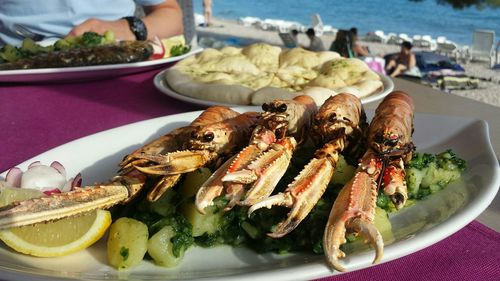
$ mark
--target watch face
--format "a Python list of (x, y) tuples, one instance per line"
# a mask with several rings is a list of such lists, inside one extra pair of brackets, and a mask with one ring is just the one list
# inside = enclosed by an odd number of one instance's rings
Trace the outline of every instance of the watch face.
[(143, 21), (140, 19), (136, 17), (125, 17), (125, 18), (128, 22), (131, 30), (134, 34), (136, 38), (136, 40), (146, 40), (147, 38), (147, 29)]

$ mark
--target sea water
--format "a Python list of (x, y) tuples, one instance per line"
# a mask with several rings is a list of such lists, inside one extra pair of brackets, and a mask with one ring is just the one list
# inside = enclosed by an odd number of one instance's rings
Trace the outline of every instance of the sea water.
[[(489, 29), (495, 31), (497, 42), (500, 38), (500, 8), (487, 8), (479, 10), (474, 7), (461, 10), (457, 10), (447, 5), (438, 5), (435, 0), (425, 0), (416, 2), (407, 0), (360, 0), (356, 1), (334, 0), (251, 0), (247, 1), (235, 0), (213, 0), (213, 17), (227, 19), (235, 19), (248, 16), (257, 17), (261, 19), (280, 19), (290, 21), (297, 21), (306, 26), (310, 26), (312, 14), (316, 13), (320, 14), (324, 25), (331, 25), (337, 29), (348, 29), (352, 27), (357, 27), (360, 35), (371, 31), (382, 30), (386, 33), (407, 33), (410, 37), (414, 35), (431, 35), (434, 39), (438, 36), (444, 36), (449, 40), (461, 45), (472, 45), (472, 32), (476, 29)], [(195, 12), (199, 13), (203, 12), (201, 0), (195, 2)]]

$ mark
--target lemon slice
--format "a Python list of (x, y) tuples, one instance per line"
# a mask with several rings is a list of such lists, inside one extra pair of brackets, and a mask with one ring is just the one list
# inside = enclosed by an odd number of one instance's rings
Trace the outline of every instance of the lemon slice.
[(161, 41), (165, 49), (165, 50), (164, 58), (172, 57), (171, 56), (170, 50), (171, 50), (173, 46), (180, 45), (186, 45), (185, 37), (182, 35), (177, 35), (179, 36), (174, 36), (169, 38), (163, 39)]
[(53, 257), (65, 255), (84, 249), (88, 247), (100, 239), (105, 233), (112, 221), (110, 212), (105, 210), (98, 210), (76, 216), (74, 216), (51, 222), (31, 225), (4, 230), (0, 232), (0, 239), (8, 246), (21, 253), (41, 257)]

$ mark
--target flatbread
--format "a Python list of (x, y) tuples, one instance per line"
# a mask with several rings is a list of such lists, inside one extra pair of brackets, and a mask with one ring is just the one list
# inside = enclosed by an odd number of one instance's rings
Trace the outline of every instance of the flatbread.
[(219, 50), (213, 49), (207, 49), (196, 55), (183, 60), (178, 63), (173, 67), (166, 71), (166, 82), (176, 92), (193, 98), (232, 104), (253, 104), (257, 105), (277, 99), (289, 99), (300, 94), (310, 95), (319, 105), (330, 96), (340, 92), (348, 92), (360, 97), (369, 95), (383, 88), (379, 75), (370, 69), (363, 61), (353, 58), (343, 58), (337, 53), (328, 51), (322, 52), (312, 52), (301, 48), (285, 49), (262, 43), (258, 43), (243, 48), (225, 47)]
[(242, 49), (241, 53), (247, 57), (249, 61), (256, 65), (258, 68), (266, 72), (271, 73), (276, 72), (279, 66), (279, 61), (281, 50), (281, 48), (262, 43), (253, 44), (246, 47)]
[(280, 99), (292, 99), (296, 96), (300, 95), (300, 93), (296, 92), (289, 91), (285, 89), (273, 87), (265, 87), (251, 94), (251, 104), (256, 105), (261, 105), (264, 103), (269, 102), (273, 100)]
[(252, 89), (237, 85), (212, 84), (193, 81), (191, 77), (175, 69), (170, 69), (166, 74), (166, 80), (170, 88), (177, 92), (189, 97), (210, 101), (227, 103), (232, 104), (250, 104)]
[(315, 102), (318, 107), (319, 107), (330, 97), (338, 94), (338, 92), (334, 91), (333, 90), (321, 87), (309, 87), (311, 88), (307, 88), (300, 92), (297, 93), (310, 96)]

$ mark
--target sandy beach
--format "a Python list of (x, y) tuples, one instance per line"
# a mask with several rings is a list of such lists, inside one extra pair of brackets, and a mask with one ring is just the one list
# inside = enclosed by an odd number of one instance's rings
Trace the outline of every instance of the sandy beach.
[[(245, 45), (257, 42), (262, 42), (283, 47), (283, 43), (279, 36), (277, 31), (267, 31), (251, 26), (249, 27), (238, 24), (235, 20), (213, 19), (213, 26), (205, 27), (197, 27), (198, 41), (210, 44), (222, 38), (238, 44)], [(460, 63), (468, 76), (474, 77), (479, 79), (479, 88), (468, 90), (455, 90), (450, 93), (479, 101), (500, 107), (500, 71), (490, 69), (487, 61)], [(390, 53), (398, 52), (400, 48), (398, 45), (393, 45), (374, 42), (361, 41), (362, 45), (369, 47), (371, 53), (380, 56)], [(325, 34), (320, 37), (327, 48), (336, 37), (332, 34)], [(307, 46), (309, 41), (305, 34), (300, 33), (298, 37), (300, 44)], [(414, 48), (416, 51), (424, 49)], [(216, 42), (214, 47), (218, 46)]]

